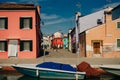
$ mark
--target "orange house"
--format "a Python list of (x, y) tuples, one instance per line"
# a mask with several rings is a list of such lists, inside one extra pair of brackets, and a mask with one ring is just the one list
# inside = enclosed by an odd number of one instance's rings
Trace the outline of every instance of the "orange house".
[(114, 10), (114, 9), (112, 10), (108, 10), (104, 11), (104, 15), (105, 23), (101, 23), (98, 25), (81, 33), (80, 32), (79, 38), (80, 36), (80, 56), (83, 57), (96, 57), (111, 58), (115, 58), (120, 57), (120, 18), (119, 18), (112, 20), (112, 15), (113, 17), (112, 13)]
[(40, 38), (40, 20), (40, 8), (39, 6), (35, 6), (32, 4), (24, 4), (8, 3), (1, 3), (0, 6), (0, 58), (7, 58), (11, 57), (24, 58), (35, 58), (39, 55), (40, 49), (40, 43), (41, 45)]

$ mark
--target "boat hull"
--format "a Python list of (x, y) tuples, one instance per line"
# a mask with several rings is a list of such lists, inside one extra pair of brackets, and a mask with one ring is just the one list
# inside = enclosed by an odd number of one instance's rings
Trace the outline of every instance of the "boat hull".
[(105, 65), (107, 66), (103, 66), (99, 67), (101, 68), (107, 72), (115, 75), (120, 76), (120, 65)]
[(67, 71), (63, 72), (65, 71), (53, 70), (49, 69), (51, 70), (47, 69), (35, 68), (27, 68), (23, 67), (13, 66), (17, 71), (21, 73), (29, 76), (42, 78), (55, 79), (85, 79), (85, 74), (83, 73), (80, 74), (80, 73), (71, 72)]

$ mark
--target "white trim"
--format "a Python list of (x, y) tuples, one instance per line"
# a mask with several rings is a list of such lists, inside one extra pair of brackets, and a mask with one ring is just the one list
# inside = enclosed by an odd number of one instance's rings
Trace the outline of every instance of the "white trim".
[(32, 18), (32, 16), (20, 16), (20, 18)]
[(70, 73), (83, 74), (87, 74), (84, 72), (79, 72), (67, 71), (54, 69), (42, 68), (37, 67), (33, 66), (29, 66), (28, 64), (28, 66), (22, 65), (13, 65), (13, 67), (18, 67), (30, 69), (41, 70), (51, 71), (62, 72)]
[(6, 16), (0, 16), (0, 18), (9, 18)]

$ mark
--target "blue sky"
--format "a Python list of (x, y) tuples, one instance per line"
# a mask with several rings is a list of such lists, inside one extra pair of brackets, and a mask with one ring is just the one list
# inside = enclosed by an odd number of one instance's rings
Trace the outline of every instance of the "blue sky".
[(74, 27), (75, 25), (75, 12), (80, 11), (82, 15), (86, 15), (102, 9), (109, 5), (114, 7), (115, 6), (119, 4), (120, 4), (120, 0), (0, 0), (0, 2), (8, 2), (25, 3), (32, 3), (36, 5), (40, 5), (41, 7), (41, 18), (44, 23), (44, 25), (41, 25), (41, 29), (43, 34), (50, 35), (57, 31), (59, 31), (63, 33), (68, 33), (68, 31), (69, 29)]

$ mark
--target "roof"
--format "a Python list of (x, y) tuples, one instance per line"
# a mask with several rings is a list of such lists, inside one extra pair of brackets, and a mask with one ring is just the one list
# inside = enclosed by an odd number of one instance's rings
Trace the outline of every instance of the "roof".
[(61, 39), (62, 35), (60, 32), (55, 32), (54, 35), (55, 39), (56, 38), (60, 37)]
[(0, 10), (4, 10), (8, 9), (6, 10), (11, 9), (35, 9), (37, 7), (33, 5), (35, 4), (23, 4), (11, 3), (0, 3)]
[(112, 11), (113, 11), (118, 8), (120, 7), (120, 4), (118, 5), (115, 7), (114, 7)]
[(104, 18), (104, 11), (107, 9), (102, 9), (104, 10), (100, 10), (96, 12), (90, 14), (82, 17), (79, 17), (79, 20), (77, 24), (78, 24), (79, 30), (78, 32), (81, 33), (96, 26), (101, 24), (98, 24), (98, 21), (100, 21), (102, 25), (105, 21)]

